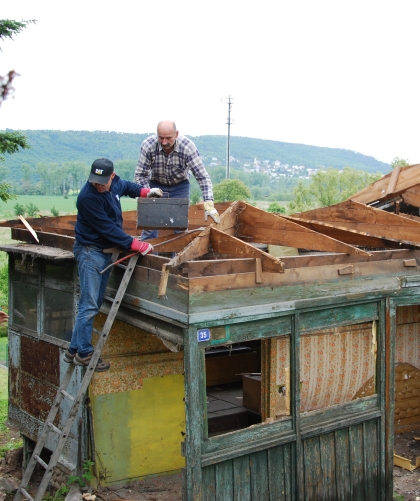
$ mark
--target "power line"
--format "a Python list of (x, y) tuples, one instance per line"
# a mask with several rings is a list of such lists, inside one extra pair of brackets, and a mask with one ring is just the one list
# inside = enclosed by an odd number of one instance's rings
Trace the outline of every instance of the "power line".
[(230, 179), (230, 125), (234, 122), (232, 121), (231, 120), (231, 109), (233, 105), (233, 99), (229, 94), (228, 103), (228, 115), (227, 122), (226, 122), (228, 126), (227, 145), (227, 151), (226, 172), (226, 179)]

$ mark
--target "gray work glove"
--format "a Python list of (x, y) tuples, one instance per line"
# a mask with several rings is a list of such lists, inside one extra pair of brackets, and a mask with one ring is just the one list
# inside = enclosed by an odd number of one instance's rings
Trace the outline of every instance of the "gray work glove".
[(212, 201), (205, 201), (203, 205), (204, 205), (204, 217), (206, 222), (209, 216), (213, 219), (216, 224), (220, 224), (220, 219), (219, 215), (217, 211), (214, 207), (214, 202)]
[(159, 198), (163, 197), (163, 192), (161, 189), (157, 188), (151, 188), (149, 192), (147, 194), (147, 198), (155, 197)]

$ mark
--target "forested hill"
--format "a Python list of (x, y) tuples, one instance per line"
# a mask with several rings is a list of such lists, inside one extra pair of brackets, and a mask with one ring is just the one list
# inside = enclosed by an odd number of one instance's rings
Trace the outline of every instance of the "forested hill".
[[(10, 177), (19, 172), (23, 163), (35, 168), (37, 164), (72, 162), (82, 162), (88, 165), (97, 157), (107, 157), (113, 160), (137, 160), (141, 143), (149, 134), (140, 134), (94, 131), (23, 130), (23, 132), (32, 148), (12, 155), (5, 155), (6, 159), (3, 164), (10, 169)], [(253, 165), (255, 158), (262, 163), (279, 161), (283, 164), (296, 165), (316, 169), (324, 167), (332, 167), (340, 169), (347, 166), (363, 171), (389, 173), (390, 165), (369, 156), (345, 149), (321, 147), (251, 138), (231, 136), (230, 146), (231, 164), (233, 168), (242, 168), (248, 164)], [(206, 165), (226, 165), (227, 140), (226, 136), (188, 136), (195, 142)]]

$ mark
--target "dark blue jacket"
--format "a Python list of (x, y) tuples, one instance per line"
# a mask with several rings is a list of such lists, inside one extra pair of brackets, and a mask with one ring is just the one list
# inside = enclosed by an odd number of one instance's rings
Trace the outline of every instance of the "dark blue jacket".
[(120, 177), (116, 175), (113, 180), (109, 192), (98, 193), (91, 183), (87, 182), (81, 190), (78, 196), (76, 205), (78, 210), (77, 219), (75, 230), (76, 241), (83, 245), (92, 245), (101, 249), (109, 248), (119, 246), (126, 249), (130, 249), (133, 237), (125, 233), (122, 229), (122, 211), (120, 201), (120, 196), (127, 196), (135, 198), (140, 196), (141, 185), (120, 179)]

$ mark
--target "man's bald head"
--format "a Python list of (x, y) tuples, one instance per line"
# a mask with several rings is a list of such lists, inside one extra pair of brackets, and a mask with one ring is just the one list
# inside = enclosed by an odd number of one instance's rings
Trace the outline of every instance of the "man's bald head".
[(157, 132), (159, 135), (159, 130), (167, 132), (165, 131), (171, 130), (174, 132), (176, 132), (177, 131), (175, 121), (165, 120), (160, 122), (159, 122), (157, 126)]
[(167, 120), (159, 122), (157, 128), (157, 132), (158, 140), (161, 146), (165, 153), (169, 154), (173, 151), (176, 140), (178, 136), (178, 132), (176, 128), (175, 122)]

